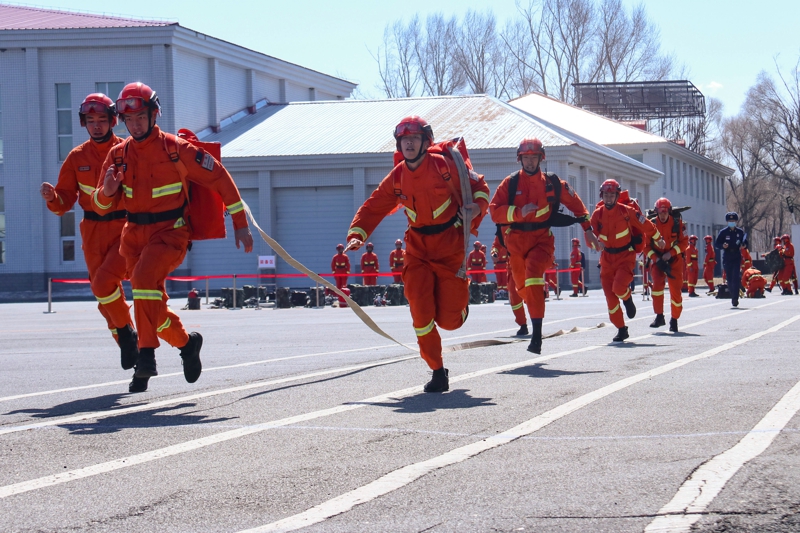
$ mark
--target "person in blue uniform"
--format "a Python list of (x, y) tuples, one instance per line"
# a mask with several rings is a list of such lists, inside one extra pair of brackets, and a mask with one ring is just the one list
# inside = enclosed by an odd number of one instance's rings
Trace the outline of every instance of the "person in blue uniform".
[(747, 240), (746, 235), (742, 229), (737, 227), (737, 222), (739, 218), (737, 212), (728, 212), (725, 217), (727, 226), (720, 231), (715, 241), (715, 247), (723, 250), (723, 268), (725, 272), (729, 289), (732, 299), (732, 306), (737, 308), (738, 304), (740, 285), (740, 276), (741, 250), (747, 246)]

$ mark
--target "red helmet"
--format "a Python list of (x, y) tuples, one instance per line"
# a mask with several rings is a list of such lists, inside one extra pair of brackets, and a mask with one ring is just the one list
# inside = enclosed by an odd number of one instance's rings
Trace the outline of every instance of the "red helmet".
[(666, 208), (668, 212), (671, 208), (671, 203), (667, 198), (663, 197), (657, 200), (654, 205), (655, 210), (658, 211), (663, 208)]
[(412, 115), (404, 118), (395, 126), (394, 135), (395, 139), (399, 142), (400, 138), (406, 135), (421, 134), (423, 137), (428, 139), (430, 143), (434, 143), (434, 137), (432, 127), (422, 118), (416, 115)]
[(340, 243), (341, 244), (337, 244), (336, 249), (340, 251), (343, 251), (345, 247), (344, 246), (344, 245)]
[(712, 241), (712, 237), (710, 235), (706, 235), (704, 238), (704, 239), (706, 242), (710, 242)]
[(368, 251), (374, 248), (374, 247), (373, 243), (369, 242), (366, 245), (366, 247)]
[(573, 246), (578, 245), (579, 247), (580, 243), (580, 240), (577, 238), (573, 238), (572, 241), (571, 240)]
[(541, 160), (545, 160), (545, 150), (541, 141), (537, 138), (525, 138), (520, 143), (517, 150), (517, 161), (521, 161), (521, 155), (541, 155)]
[(601, 185), (600, 189), (600, 193), (601, 197), (604, 192), (612, 192), (621, 193), (621, 186), (616, 180), (612, 179), (606, 179)]
[(397, 239), (395, 242), (395, 245), (401, 245), (402, 247), (402, 241), (401, 239)]
[(781, 239), (782, 238), (777, 236), (775, 237), (774, 238), (774, 243), (776, 244), (780, 243)]
[(781, 236), (781, 240), (784, 241), (790, 242), (790, 236), (789, 234), (785, 234)]
[(695, 235), (691, 235), (688, 240), (691, 241), (695, 241), (695, 243), (698, 239), (699, 238)]
[(480, 248), (483, 245), (480, 243), (481, 242), (476, 240), (473, 246), (474, 246), (476, 250)]
[(135, 82), (127, 85), (122, 89), (116, 102), (116, 109), (118, 114), (123, 115), (127, 113), (135, 113), (147, 109), (151, 109), (157, 111), (158, 115), (161, 115), (161, 108), (158, 97), (155, 91), (148, 86), (140, 82)]
[(112, 128), (117, 124), (115, 107), (114, 103), (109, 97), (102, 93), (94, 93), (87, 95), (79, 108), (79, 117), (81, 126), (86, 128), (86, 115), (92, 113), (106, 113)]

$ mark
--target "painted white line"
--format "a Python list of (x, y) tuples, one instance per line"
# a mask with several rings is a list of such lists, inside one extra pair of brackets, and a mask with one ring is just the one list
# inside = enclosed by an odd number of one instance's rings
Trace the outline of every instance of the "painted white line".
[[(19, 483), (0, 487), (0, 499), (10, 496), (93, 476), (166, 457), (183, 453), (266, 430), (315, 419), (359, 408), (377, 403), (382, 403), (419, 393), (419, 385), (364, 400), (283, 419), (229, 431), (129, 457)], [(456, 383), (485, 375), (511, 370), (568, 355), (595, 350), (608, 345), (590, 346), (473, 372), (452, 378), (449, 383)], [(150, 404), (137, 410), (152, 409), (156, 404)], [(187, 401), (187, 397), (168, 402)], [(117, 414), (123, 410), (117, 410), (110, 415)], [(55, 424), (64, 424), (63, 419)], [(646, 338), (653, 335), (645, 335), (640, 338)], [(410, 359), (417, 356), (411, 356), (402, 359)], [(210, 392), (202, 396), (211, 396)], [(157, 402), (157, 404), (166, 404), (166, 402)], [(102, 415), (110, 416), (107, 412)]]
[(671, 501), (659, 510), (658, 515), (645, 529), (645, 533), (678, 533), (689, 532), (693, 524), (699, 520), (708, 506), (722, 490), (727, 483), (745, 464), (765, 451), (781, 431), (800, 409), (800, 383), (797, 383), (747, 435), (731, 448), (701, 465), (681, 487)]
[(581, 396), (533, 418), (500, 434), (488, 437), (480, 441), (457, 448), (434, 458), (397, 469), (368, 484), (329, 500), (306, 511), (269, 524), (239, 532), (248, 533), (287, 532), (313, 525), (350, 510), (356, 506), (370, 501), (407, 485), (431, 472), (466, 460), (486, 451), (503, 445), (528, 435), (592, 403), (633, 385), (699, 360), (707, 358), (777, 331), (800, 319), (800, 314), (789, 319), (769, 329), (706, 351), (699, 354), (671, 362), (643, 373), (626, 378)]

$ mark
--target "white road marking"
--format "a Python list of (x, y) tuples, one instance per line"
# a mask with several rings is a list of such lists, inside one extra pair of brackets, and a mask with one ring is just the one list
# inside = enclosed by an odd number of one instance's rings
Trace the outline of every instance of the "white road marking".
[(769, 329), (706, 351), (699, 354), (674, 361), (643, 373), (626, 378), (581, 396), (533, 418), (500, 434), (488, 437), (480, 441), (457, 448), (439, 456), (400, 468), (368, 484), (334, 498), (303, 512), (266, 525), (242, 531), (240, 533), (288, 532), (313, 525), (350, 510), (356, 506), (370, 501), (407, 485), (431, 472), (466, 460), (486, 451), (503, 445), (535, 432), (551, 423), (611, 394), (643, 381), (699, 360), (707, 358), (777, 331), (800, 319), (800, 314), (795, 316)]
[[(382, 403), (419, 393), (419, 386), (414, 386), (364, 400), (313, 412), (233, 430), (125, 458), (114, 460), (83, 468), (0, 487), (0, 499), (10, 496), (117, 470), (178, 454), (274, 428), (311, 420), (343, 412), (378, 403)], [(594, 345), (464, 374), (450, 379), (451, 384), (481, 376), (511, 370), (568, 355), (595, 350), (608, 345)], [(82, 419), (113, 416), (125, 411), (150, 409), (168, 404), (187, 401), (195, 398), (215, 395), (217, 391), (128, 408), (73, 417)], [(35, 425), (41, 427), (66, 423), (63, 419)], [(252, 384), (246, 386), (236, 387), (227, 390), (242, 390), (246, 388), (255, 388), (266, 384)], [(701, 324), (727, 317), (723, 315), (696, 323)], [(297, 378), (285, 378), (271, 383), (289, 381)], [(392, 361), (393, 362), (410, 359), (417, 356), (410, 356)], [(631, 340), (639, 340), (653, 336), (649, 334)], [(373, 363), (353, 368), (376, 365)], [(8, 429), (20, 431), (20, 427)], [(334, 371), (316, 373), (320, 375)], [(685, 327), (691, 328), (694, 324)]]
[(659, 510), (658, 515), (645, 529), (645, 533), (678, 533), (689, 532), (693, 524), (699, 520), (708, 506), (722, 490), (729, 480), (748, 462), (764, 452), (783, 429), (800, 409), (800, 383), (797, 383), (769, 412), (754, 428), (733, 447), (701, 465), (681, 487), (671, 501)]

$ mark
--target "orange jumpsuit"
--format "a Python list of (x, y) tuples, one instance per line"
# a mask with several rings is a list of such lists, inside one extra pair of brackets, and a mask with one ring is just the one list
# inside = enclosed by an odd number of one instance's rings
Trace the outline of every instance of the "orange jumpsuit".
[(340, 289), (347, 287), (348, 275), (350, 272), (350, 261), (348, 256), (343, 252), (334, 255), (331, 262), (331, 269), (334, 276), (336, 287)]
[(742, 278), (742, 286), (746, 293), (748, 298), (755, 298), (760, 289), (762, 296), (766, 285), (766, 279), (760, 271), (751, 267), (744, 271)]
[[(545, 311), (544, 294), (545, 284), (544, 272), (552, 267), (555, 250), (554, 238), (550, 228), (537, 229), (527, 231), (510, 226), (505, 230), (504, 239), (508, 249), (512, 275), (518, 291), (524, 299), (532, 319), (543, 319)], [(521, 169), (515, 198), (509, 201), (508, 192), (510, 176), (503, 180), (495, 193), (490, 206), (492, 219), (497, 224), (528, 223), (543, 223), (550, 217), (551, 204), (556, 201), (554, 192), (544, 174), (538, 171), (532, 176)], [(581, 224), (585, 231), (589, 226), (587, 209), (577, 194), (565, 181), (561, 180), (561, 189), (560, 202), (578, 218), (585, 218)], [(537, 205), (538, 209), (523, 217), (522, 207), (531, 203)]]
[[(361, 258), (361, 269), (363, 274), (377, 274), (379, 271), (378, 256), (373, 252), (365, 252)], [(368, 285), (372, 286), (377, 285), (377, 276), (363, 276), (363, 285), (368, 286)]]
[[(451, 177), (458, 175), (455, 164), (443, 156), (428, 153), (415, 170), (409, 169), (404, 160), (385, 178), (356, 213), (348, 233), (348, 242), (352, 239), (366, 240), (381, 220), (399, 204), (404, 205), (410, 228), (405, 232), (406, 258), (402, 276), (421, 355), (432, 370), (443, 369), (441, 341), (436, 325), (447, 330), (459, 329), (466, 319), (469, 296), (468, 281), (457, 276), (465, 257), (464, 229), (456, 216), (461, 199), (459, 179), (451, 179), (449, 187), (431, 158), (440, 157), (447, 163)], [(474, 201), (480, 208), (480, 214), (472, 219), (471, 232), (477, 236), (477, 229), (488, 208), (489, 190), (482, 176), (471, 172), (470, 183)], [(392, 177), (394, 172), (400, 172), (400, 187), (396, 194)]]
[(468, 255), (467, 267), (470, 272), (470, 274), (473, 283), (480, 283), (488, 281), (484, 272), (486, 264), (486, 256), (481, 250), (474, 250)]
[(752, 268), (752, 258), (750, 253), (748, 249), (744, 248), (745, 249), (741, 249), (741, 261), (740, 268), (742, 272), (748, 269)]
[(390, 269), (394, 274), (394, 284), (402, 283), (402, 271), (404, 266), (405, 260), (405, 250), (401, 249), (396, 249), (391, 252), (389, 258)]
[(634, 233), (642, 234), (645, 240), (652, 238), (656, 240), (660, 239), (660, 234), (653, 224), (633, 208), (618, 202), (613, 208), (607, 209), (603, 203), (592, 213), (591, 224), (594, 232), (606, 248), (600, 255), (600, 269), (601, 284), (607, 301), (610, 320), (618, 329), (625, 326), (623, 313), (619, 302), (631, 297), (630, 285), (633, 278), (636, 261), (636, 253), (630, 243)]
[[(582, 267), (583, 254), (581, 251), (579, 246), (574, 245), (571, 251), (569, 269), (581, 269)], [(570, 272), (571, 284), (572, 284), (573, 294), (578, 294), (579, 290), (584, 291), (584, 284), (582, 277), (583, 272), (579, 270)]]
[(500, 244), (499, 238), (495, 236), (491, 251), (491, 255), (493, 258), (493, 266), (494, 270), (501, 270), (501, 272), (495, 272), (498, 290), (508, 290), (508, 251), (506, 247)]
[(695, 294), (695, 288), (698, 280), (699, 270), (699, 252), (694, 244), (689, 243), (685, 252), (688, 292), (690, 294)]
[[(124, 164), (122, 182), (115, 196), (110, 199), (103, 194), (103, 177), (108, 167), (114, 163), (114, 153), (110, 152), (104, 163), (98, 187), (94, 194), (95, 209), (100, 213), (120, 207), (128, 211), (128, 220), (122, 231), (120, 253), (125, 258), (133, 289), (135, 319), (139, 337), (139, 348), (158, 348), (159, 337), (174, 347), (184, 347), (188, 341), (188, 336), (178, 316), (167, 307), (168, 296), (165, 290), (165, 277), (182, 263), (192, 234), (183, 215), (188, 201), (188, 194), (177, 163), (172, 161), (165, 146), (164, 134), (156, 124), (146, 140), (135, 142), (132, 138), (128, 141)], [(204, 185), (220, 194), (232, 219), (234, 230), (248, 226), (239, 191), (230, 175), (216, 159), (183, 139), (177, 138), (178, 156), (188, 173), (185, 179)], [(150, 223), (155, 214), (167, 219)]]
[(779, 271), (777, 275), (778, 282), (783, 290), (791, 293), (792, 287), (792, 278), (795, 272), (794, 257), (794, 248), (792, 242), (788, 242), (782, 246), (780, 253), (784, 261), (784, 265)]
[[(682, 292), (684, 269), (684, 260), (683, 255), (688, 246), (688, 238), (679, 223), (677, 235), (674, 231), (674, 221), (672, 216), (668, 216), (666, 222), (662, 222), (657, 216), (653, 221), (656, 228), (665, 241), (666, 247), (662, 249), (658, 247), (651, 240), (648, 244), (647, 257), (651, 260), (652, 294), (653, 309), (656, 314), (663, 314), (665, 285), (669, 285), (671, 309), (671, 317), (677, 320), (681, 317), (682, 307)], [(669, 264), (669, 276), (661, 270), (656, 263), (667, 251), (670, 255)]]
[(73, 149), (62, 164), (55, 190), (55, 198), (46, 204), (49, 210), (60, 216), (71, 210), (76, 200), (84, 211), (84, 217), (80, 224), (82, 247), (91, 285), (91, 289), (98, 302), (98, 309), (105, 319), (115, 339), (117, 335), (116, 329), (124, 327), (132, 322), (121, 281), (127, 278), (125, 261), (119, 253), (120, 237), (125, 221), (125, 212), (121, 210), (106, 212), (104, 217), (95, 212), (92, 195), (101, 176), (101, 168), (110, 149), (123, 140), (112, 134), (110, 140), (101, 144), (90, 139)]
[(714, 270), (716, 261), (715, 256), (715, 251), (712, 242), (707, 242), (705, 250), (705, 256), (703, 272), (703, 277), (709, 288), (709, 291), (714, 291)]

